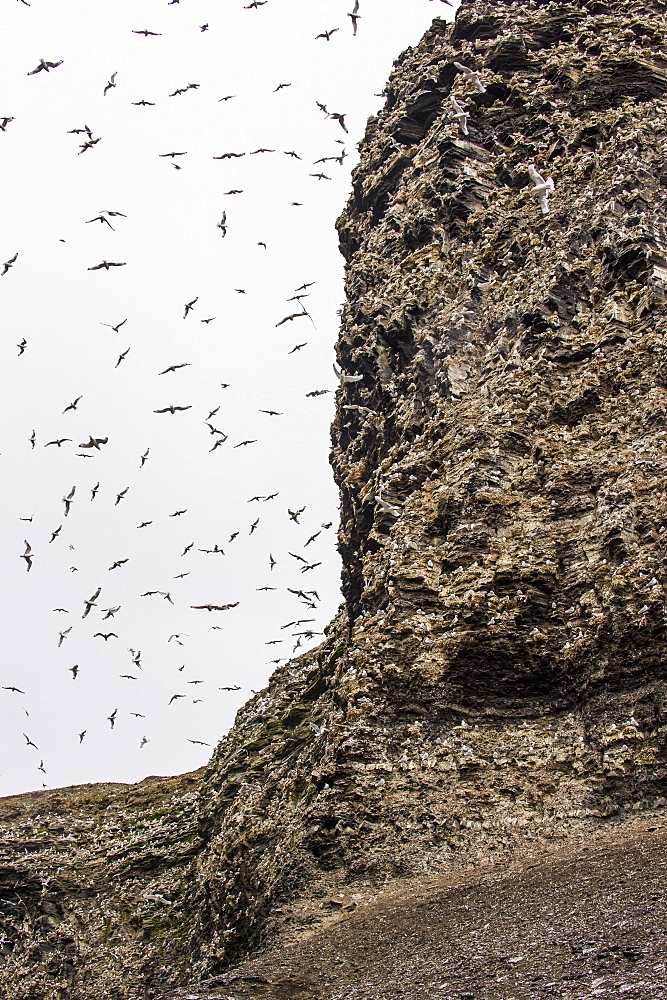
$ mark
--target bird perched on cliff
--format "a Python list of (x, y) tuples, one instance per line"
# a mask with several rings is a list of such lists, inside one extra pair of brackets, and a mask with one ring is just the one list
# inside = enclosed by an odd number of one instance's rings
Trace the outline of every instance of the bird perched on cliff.
[(473, 70), (461, 63), (454, 61), (453, 65), (463, 74), (465, 82), (470, 83), (474, 86), (477, 92), (482, 93), (486, 92), (486, 87), (482, 82), (477, 71)]
[(552, 178), (545, 179), (536, 169), (532, 163), (528, 168), (529, 175), (535, 186), (531, 190), (531, 192), (538, 195), (538, 199), (543, 215), (548, 214), (550, 210), (549, 205), (549, 194), (553, 192), (555, 188), (555, 184)]

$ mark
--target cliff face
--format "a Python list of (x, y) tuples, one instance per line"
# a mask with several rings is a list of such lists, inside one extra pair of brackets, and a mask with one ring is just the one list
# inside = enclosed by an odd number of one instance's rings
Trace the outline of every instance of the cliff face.
[[(546, 845), (570, 832), (621, 823), (629, 811), (661, 809), (667, 802), (666, 626), (665, 581), (667, 386), (665, 282), (667, 278), (667, 3), (629, 0), (552, 3), (464, 1), (453, 27), (437, 20), (420, 44), (400, 57), (388, 86), (385, 110), (369, 123), (350, 202), (338, 225), (347, 266), (347, 295), (338, 347), (339, 366), (353, 379), (340, 386), (331, 457), (343, 504), (340, 536), (346, 605), (320, 648), (284, 666), (244, 709), (204, 773), (112, 791), (94, 823), (80, 818), (99, 792), (75, 789), (0, 801), (5, 850), (20, 829), (61, 804), (61, 843), (39, 841), (0, 870), (4, 986), (8, 997), (156, 996), (166, 985), (217, 972), (288, 920), (295, 927), (313, 920), (312, 902), (332, 888), (509, 857), (519, 844)], [(548, 213), (543, 215), (528, 167), (555, 181)], [(454, 62), (479, 73), (477, 86)], [(453, 95), (469, 117), (456, 120)]]

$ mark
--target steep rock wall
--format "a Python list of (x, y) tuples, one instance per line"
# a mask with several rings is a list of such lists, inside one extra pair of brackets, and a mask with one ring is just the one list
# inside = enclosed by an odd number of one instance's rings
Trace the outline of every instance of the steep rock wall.
[[(79, 852), (65, 861), (55, 850), (14, 867), (14, 892), (36, 878), (33, 910), (4, 917), (12, 939), (1, 970), (9, 997), (45, 996), (156, 996), (167, 984), (213, 974), (282, 925), (313, 919), (306, 905), (334, 887), (509, 857), (519, 844), (547, 845), (570, 832), (622, 822), (628, 811), (663, 808), (667, 791), (665, 532), (666, 392), (667, 4), (632, 0), (544, 3), (467, 1), (451, 26), (437, 20), (419, 45), (400, 56), (387, 88), (385, 109), (369, 123), (349, 205), (338, 224), (347, 264), (347, 295), (338, 347), (339, 366), (354, 379), (341, 385), (331, 455), (342, 503), (340, 536), (346, 605), (319, 649), (279, 668), (266, 690), (249, 702), (196, 785), (197, 799), (176, 784), (156, 824), (173, 824), (190, 846), (175, 858), (135, 834), (148, 809), (136, 803), (115, 835), (126, 840), (128, 881), (116, 878), (103, 858), (86, 908), (71, 901), (91, 851), (85, 832), (70, 831)], [(543, 216), (527, 170), (532, 165), (556, 183), (548, 214)], [(466, 109), (468, 135), (454, 117), (451, 95)], [(484, 91), (465, 79), (455, 61), (478, 72)], [(123, 967), (104, 957), (110, 939)]]

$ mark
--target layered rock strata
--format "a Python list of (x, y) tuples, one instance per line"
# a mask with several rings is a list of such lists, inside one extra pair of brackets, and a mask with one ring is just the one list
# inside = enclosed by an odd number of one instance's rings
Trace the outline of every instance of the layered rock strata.
[[(385, 109), (369, 123), (349, 205), (338, 223), (347, 264), (347, 299), (337, 351), (344, 374), (333, 429), (332, 463), (341, 494), (341, 546), (346, 604), (320, 648), (280, 668), (264, 691), (247, 704), (203, 775), (176, 780), (160, 813), (135, 801), (115, 827), (105, 818), (99, 827), (122, 858), (102, 854), (76, 819), (77, 790), (62, 823), (69, 843), (15, 859), (2, 870), (4, 978), (7, 997), (151, 997), (169, 984), (214, 974), (286, 922), (308, 921), (305, 901), (346, 885), (509, 858), (519, 845), (545, 846), (571, 832), (622, 823), (628, 812), (662, 809), (667, 801), (666, 627), (665, 587), (667, 374), (665, 282), (667, 278), (667, 3), (631, 0), (545, 3), (463, 1), (453, 26), (437, 20), (419, 45), (402, 53), (387, 87)], [(15, 800), (5, 838), (54, 800)], [(530, 166), (556, 183), (546, 215), (532, 189)]]

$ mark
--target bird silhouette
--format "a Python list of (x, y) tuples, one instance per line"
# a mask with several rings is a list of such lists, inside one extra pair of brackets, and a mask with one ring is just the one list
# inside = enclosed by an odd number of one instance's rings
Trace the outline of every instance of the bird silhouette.
[(114, 637), (118, 638), (117, 634), (112, 632), (108, 633), (103, 633), (99, 632), (94, 634), (94, 637), (101, 636), (106, 642), (109, 638)]
[(18, 257), (18, 251), (9, 259), (3, 263), (3, 269), (0, 276), (5, 275), (15, 263)]
[(177, 412), (184, 411), (193, 407), (190, 405), (183, 406), (169, 405), (169, 406), (159, 409), (152, 411), (159, 414), (164, 413), (169, 413), (174, 414)]
[(105, 86), (103, 93), (105, 97), (109, 90), (114, 88), (117, 86), (115, 82), (116, 77), (118, 72), (114, 72)]
[(99, 324), (109, 327), (117, 333), (122, 326), (128, 321), (126, 317), (123, 321), (116, 325), (104, 323)]
[(174, 372), (185, 367), (190, 366), (190, 363), (181, 363), (179, 364), (171, 365), (166, 369), (157, 374), (162, 375), (169, 373)]
[(24, 559), (26, 562), (26, 568), (28, 573), (32, 567), (33, 558), (31, 546), (27, 540), (24, 541), (26, 547), (24, 553), (20, 554), (20, 558)]
[(59, 67), (63, 63), (63, 59), (56, 62), (52, 62), (44, 59), (40, 59), (38, 66), (33, 70), (29, 71), (27, 75), (34, 75), (42, 71), (49, 72), (51, 69)]
[(74, 485), (70, 492), (67, 496), (62, 498), (62, 502), (64, 503), (65, 507), (65, 516), (68, 516), (70, 511), (72, 501), (76, 491), (76, 485)]
[(331, 36), (335, 33), (340, 29), (335, 28), (323, 32), (315, 36), (315, 40), (322, 38), (330, 42)]
[(87, 270), (92, 271), (102, 269), (106, 269), (107, 271), (112, 267), (126, 266), (126, 262), (109, 262), (105, 260), (96, 265), (87, 268)]
[(104, 444), (108, 443), (108, 437), (100, 438), (94, 438), (93, 436), (89, 436), (89, 441), (86, 443), (82, 443), (78, 446), (81, 448), (93, 449), (100, 450), (100, 446)]

